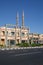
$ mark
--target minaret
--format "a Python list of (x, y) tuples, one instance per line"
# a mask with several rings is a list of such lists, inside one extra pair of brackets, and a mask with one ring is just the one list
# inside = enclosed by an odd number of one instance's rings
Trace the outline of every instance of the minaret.
[(17, 11), (16, 20), (16, 27), (18, 27), (18, 20), (19, 18), (18, 13)]
[(22, 25), (24, 28), (24, 12), (23, 10), (22, 17)]

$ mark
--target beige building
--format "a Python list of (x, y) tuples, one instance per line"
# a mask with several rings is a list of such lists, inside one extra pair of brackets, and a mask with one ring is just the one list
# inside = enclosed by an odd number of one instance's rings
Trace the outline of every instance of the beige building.
[(30, 43), (38, 43), (43, 44), (43, 34), (33, 33), (29, 33), (29, 39)]
[(17, 12), (16, 21), (16, 25), (8, 24), (4, 25), (6, 26), (0, 27), (0, 45), (4, 45), (8, 46), (11, 45), (15, 45), (19, 43), (31, 43), (29, 44), (35, 43), (39, 43), (43, 44), (43, 34), (31, 33), (30, 34), (30, 29), (29, 28), (24, 26), (24, 13), (23, 11), (22, 18), (22, 26), (20, 28), (18, 25), (18, 19), (19, 17)]
[[(18, 28), (14, 27), (16, 28), (11, 28), (1, 27), (0, 30), (0, 44), (6, 45), (10, 45), (8, 44), (13, 45), (14, 45), (18, 43), (29, 43), (29, 39), (28, 41), (29, 37), (28, 35), (29, 33), (29, 29), (24, 27)], [(9, 25), (8, 23), (7, 25)]]

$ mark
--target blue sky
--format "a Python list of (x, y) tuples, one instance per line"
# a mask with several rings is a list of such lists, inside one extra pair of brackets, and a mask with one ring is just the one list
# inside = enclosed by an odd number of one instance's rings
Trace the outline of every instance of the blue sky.
[(27, 25), (30, 29), (30, 32), (37, 33), (43, 33), (43, 0), (0, 0), (0, 26), (6, 24), (16, 24), (16, 14), (18, 11), (19, 15), (19, 25), (22, 25), (22, 12), (24, 9), (24, 13), (25, 17), (24, 15), (25, 20), (24, 21), (26, 27)]

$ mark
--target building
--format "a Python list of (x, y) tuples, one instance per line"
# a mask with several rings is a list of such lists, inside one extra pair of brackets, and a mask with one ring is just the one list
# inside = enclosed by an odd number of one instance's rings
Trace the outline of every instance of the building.
[(22, 26), (20, 28), (18, 25), (18, 14), (17, 12), (16, 21), (16, 25), (8, 24), (4, 25), (6, 26), (0, 27), (0, 45), (4, 45), (8, 46), (13, 45), (20, 43), (29, 43), (29, 28), (24, 26), (24, 13), (23, 11), (22, 18)]
[[(7, 45), (11, 44), (12, 45), (16, 43), (17, 44), (18, 43), (22, 43), (20, 42), (24, 43), (24, 42), (28, 43), (28, 37), (29, 39), (28, 33), (28, 29), (24, 27), (22, 28), (23, 27), (19, 28), (14, 27), (16, 28), (11, 28), (1, 27), (0, 30), (0, 44), (1, 44), (5, 45), (3, 44)], [(7, 25), (8, 25), (8, 24), (7, 23)]]
[(31, 33), (30, 34), (29, 27), (25, 27), (24, 22), (24, 13), (23, 11), (22, 18), (22, 26), (20, 28), (18, 25), (18, 21), (19, 17), (17, 12), (16, 20), (16, 24), (17, 25), (7, 24), (4, 26), (0, 27), (0, 45), (7, 45), (5, 46), (15, 45), (19, 43), (30, 43), (28, 44), (37, 43), (38, 44), (39, 43), (43, 44), (43, 34)]

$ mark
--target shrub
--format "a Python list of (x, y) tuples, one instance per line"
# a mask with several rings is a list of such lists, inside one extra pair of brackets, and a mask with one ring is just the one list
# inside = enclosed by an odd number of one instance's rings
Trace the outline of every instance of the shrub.
[(33, 47), (37, 45), (34, 43), (32, 43), (31, 46), (33, 46)]
[(41, 46), (41, 44), (37, 43), (39, 44), (35, 43), (33, 43), (30, 45), (34, 47), (35, 46)]
[(30, 45), (27, 43), (20, 43), (15, 45), (18, 45), (16, 46), (24, 47), (28, 47)]

